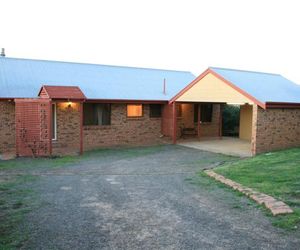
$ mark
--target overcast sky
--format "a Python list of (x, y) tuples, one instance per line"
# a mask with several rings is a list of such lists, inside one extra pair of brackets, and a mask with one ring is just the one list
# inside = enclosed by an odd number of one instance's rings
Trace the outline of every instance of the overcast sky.
[(300, 12), (299, 1), (284, 0), (280, 1), (274, 0), (209, 0), (205, 1), (197, 0), (152, 0), (148, 1), (138, 0), (110, 0), (104, 1), (48, 0), (28, 0), (24, 1), (8, 0), (0, 0), (0, 47), (5, 47), (7, 56), (12, 57), (57, 60), (156, 68), (186, 70), (199, 74), (209, 66), (214, 66), (280, 73), (290, 79), (300, 83)]

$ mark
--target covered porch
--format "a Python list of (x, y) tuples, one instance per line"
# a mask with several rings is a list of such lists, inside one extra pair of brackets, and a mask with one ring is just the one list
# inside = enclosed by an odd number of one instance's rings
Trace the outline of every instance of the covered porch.
[[(211, 70), (207, 70), (170, 101), (173, 106), (173, 143), (185, 146), (213, 152), (244, 157), (252, 156), (254, 151), (253, 145), (253, 141), (255, 137), (254, 110), (254, 106), (259, 104), (249, 96), (240, 90)], [(224, 127), (224, 122), (228, 117), (228, 113), (224, 112), (224, 108), (229, 106), (238, 108), (238, 116), (236, 120), (236, 125), (229, 130)]]

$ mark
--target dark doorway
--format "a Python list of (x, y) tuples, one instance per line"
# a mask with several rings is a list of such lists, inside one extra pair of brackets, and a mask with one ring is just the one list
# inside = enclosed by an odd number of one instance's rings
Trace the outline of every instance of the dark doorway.
[(223, 106), (222, 121), (222, 135), (225, 136), (238, 137), (239, 135), (239, 130), (240, 110), (240, 106), (238, 105), (227, 105), (227, 104)]

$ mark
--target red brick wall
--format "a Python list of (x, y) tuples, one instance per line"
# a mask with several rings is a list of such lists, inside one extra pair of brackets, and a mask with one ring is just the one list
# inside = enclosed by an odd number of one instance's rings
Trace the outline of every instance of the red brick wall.
[(162, 143), (166, 142), (166, 138), (161, 138), (161, 128), (162, 130), (161, 118), (149, 118), (149, 105), (143, 105), (144, 111), (143, 117), (139, 118), (127, 118), (126, 104), (111, 104), (111, 125), (101, 126), (84, 126), (84, 132), (83, 130), (84, 139), (84, 150), (92, 149), (102, 147), (114, 146), (119, 145), (145, 145)]
[(213, 107), (212, 122), (206, 123), (201, 123), (200, 128), (200, 136), (203, 137), (218, 137), (219, 135), (220, 117), (220, 104), (214, 104)]
[(182, 117), (180, 118), (182, 121), (182, 122), (186, 128), (193, 128), (195, 127), (194, 118), (194, 104), (181, 104), (182, 108)]
[(18, 156), (46, 156), (50, 155), (50, 104), (50, 100), (42, 99), (16, 99), (15, 102), (16, 137), (16, 152)]
[(52, 154), (57, 155), (74, 154), (79, 153), (80, 149), (80, 114), (79, 103), (72, 103), (70, 108), (67, 102), (60, 102), (56, 103), (57, 117), (57, 139), (52, 141)]
[(252, 142), (252, 150), (253, 154), (256, 154), (269, 151), (294, 147), (300, 146), (300, 109), (270, 109), (264, 110), (261, 108), (254, 105), (253, 110), (253, 119)]
[(3, 153), (15, 153), (15, 106), (14, 102), (2, 101), (0, 101), (0, 154)]

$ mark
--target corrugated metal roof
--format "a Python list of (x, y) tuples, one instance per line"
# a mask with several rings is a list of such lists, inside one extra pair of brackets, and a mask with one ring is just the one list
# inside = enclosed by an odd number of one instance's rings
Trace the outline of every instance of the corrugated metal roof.
[[(42, 85), (77, 86), (80, 88), (88, 99), (103, 99), (138, 100), (169, 100), (178, 92), (193, 80), (195, 76), (189, 72), (141, 68), (101, 65), (63, 62), (39, 60), (8, 58), (6, 57), (0, 57), (0, 98), (33, 98), (37, 96)], [(166, 80), (166, 94), (163, 93), (163, 84), (165, 78)]]
[(82, 100), (86, 99), (84, 94), (82, 92), (79, 87), (75, 86), (43, 86), (40, 92), (40, 94), (42, 90), (45, 90), (46, 93), (48, 98), (55, 99), (70, 99), (74, 100), (77, 99)]
[(300, 86), (278, 74), (265, 73), (259, 72), (248, 71), (210, 67), (210, 69), (222, 77), (258, 100), (265, 103), (270, 102), (300, 103)]

